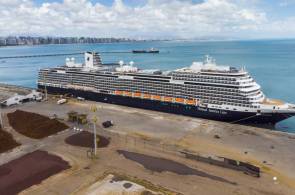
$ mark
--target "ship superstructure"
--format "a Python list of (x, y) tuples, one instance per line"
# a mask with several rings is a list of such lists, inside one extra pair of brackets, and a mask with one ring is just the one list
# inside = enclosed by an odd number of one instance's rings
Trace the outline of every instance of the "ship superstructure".
[(121, 61), (117, 64), (103, 64), (98, 53), (92, 52), (85, 52), (85, 64), (76, 64), (73, 59), (67, 59), (65, 65), (61, 67), (41, 69), (38, 78), (38, 89), (46, 89), (49, 93), (64, 94), (69, 94), (91, 100), (149, 109), (204, 118), (233, 122), (275, 123), (295, 115), (295, 105), (276, 100), (272, 100), (265, 97), (259, 86), (244, 68), (239, 69), (228, 66), (219, 66), (213, 59), (207, 56), (205, 62), (194, 62), (191, 66), (172, 71), (148, 70), (141, 70), (134, 66), (134, 63), (125, 64)]

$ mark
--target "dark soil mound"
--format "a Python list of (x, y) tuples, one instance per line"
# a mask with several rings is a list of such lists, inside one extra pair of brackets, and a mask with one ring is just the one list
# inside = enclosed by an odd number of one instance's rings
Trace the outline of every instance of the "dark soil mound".
[(128, 189), (133, 186), (131, 185), (133, 184), (126, 182), (128, 183), (124, 183), (123, 186), (124, 188)]
[[(88, 131), (85, 131), (78, 133), (71, 136), (65, 139), (65, 142), (68, 144), (75, 146), (85, 147), (92, 148), (94, 147), (94, 137), (93, 133), (87, 132)], [(108, 146), (110, 142), (110, 138), (102, 137), (104, 136), (97, 135), (97, 147), (100, 148), (106, 147)]]
[(36, 151), (19, 158), (1, 166), (0, 167), (0, 190), (1, 194), (11, 195), (17, 194), (30, 186), (41, 183), (45, 179), (63, 170), (70, 168), (70, 165), (60, 157), (53, 155), (47, 153), (49, 152), (41, 151)]
[(31, 138), (40, 139), (46, 137), (50, 135), (55, 134), (68, 128), (68, 126), (63, 123), (62, 123), (55, 119), (51, 119), (45, 116), (44, 116), (34, 113), (27, 112), (19, 110), (16, 110), (15, 112), (7, 114), (9, 121), (10, 125), (18, 132), (26, 136)]
[(13, 138), (13, 136), (9, 133), (1, 129), (1, 126), (0, 128), (0, 153), (2, 153), (14, 148), (20, 145), (20, 144), (16, 142)]

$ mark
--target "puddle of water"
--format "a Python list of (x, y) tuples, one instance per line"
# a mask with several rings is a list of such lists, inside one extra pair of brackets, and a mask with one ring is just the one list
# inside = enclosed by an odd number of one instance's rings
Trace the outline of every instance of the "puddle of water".
[(215, 176), (199, 170), (191, 168), (186, 165), (170, 160), (167, 159), (150, 156), (143, 154), (121, 150), (117, 150), (118, 153), (122, 155), (127, 159), (134, 161), (140, 164), (145, 168), (152, 171), (159, 172), (166, 172), (164, 171), (170, 172), (181, 175), (194, 175), (211, 179), (217, 181), (227, 183), (233, 185), (237, 185), (237, 183), (233, 182), (230, 181), (221, 177)]

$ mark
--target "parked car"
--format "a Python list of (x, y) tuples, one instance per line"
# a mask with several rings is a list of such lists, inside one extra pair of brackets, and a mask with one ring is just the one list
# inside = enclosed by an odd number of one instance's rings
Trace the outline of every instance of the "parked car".
[(102, 124), (104, 128), (108, 128), (112, 126), (113, 126), (113, 121), (108, 120), (108, 121), (103, 122)]

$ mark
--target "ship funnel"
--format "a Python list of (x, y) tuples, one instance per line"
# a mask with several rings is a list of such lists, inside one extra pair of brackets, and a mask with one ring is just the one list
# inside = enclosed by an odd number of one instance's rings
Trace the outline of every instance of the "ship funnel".
[(102, 64), (99, 53), (93, 52), (86, 52), (85, 55), (85, 66), (89, 68), (93, 68), (99, 66), (103, 65)]

